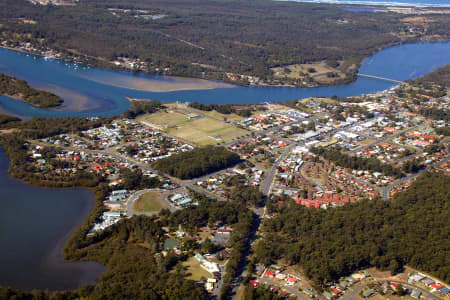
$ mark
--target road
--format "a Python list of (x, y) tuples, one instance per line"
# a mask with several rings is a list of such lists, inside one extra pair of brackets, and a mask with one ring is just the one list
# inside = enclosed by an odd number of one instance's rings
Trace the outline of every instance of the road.
[(425, 296), (425, 300), (432, 299), (438, 300), (442, 300), (442, 299), (428, 291), (420, 287), (407, 283), (408, 282), (393, 279), (393, 280), (388, 279), (384, 280), (385, 279), (380, 279), (378, 280), (373, 280), (365, 283), (359, 286), (349, 293), (344, 294), (339, 300), (350, 300), (354, 299), (356, 300), (360, 300), (361, 298), (359, 295), (360, 292), (370, 284), (372, 284), (376, 282), (382, 283), (387, 282), (392, 282), (401, 284), (402, 286), (406, 286), (411, 288), (416, 289), (421, 292)]
[(166, 193), (172, 192), (172, 191), (153, 189), (147, 189), (143, 190), (140, 190), (131, 195), (128, 201), (127, 200), (126, 212), (127, 216), (131, 217), (135, 215), (154, 215), (160, 213), (156, 211), (154, 212), (137, 212), (133, 211), (132, 206), (133, 203), (140, 198), (141, 195), (147, 193), (145, 192), (154, 191), (158, 191), (163, 192), (161, 199), (163, 203), (163, 205), (167, 208), (172, 212), (178, 209), (171, 204), (164, 195)]
[(435, 167), (445, 163), (450, 159), (450, 156), (448, 156), (442, 160), (438, 162), (436, 162), (430, 165), (424, 169), (416, 173), (402, 178), (394, 182), (386, 187), (381, 189), (382, 191), (382, 198), (386, 201), (389, 197), (389, 193), (392, 189), (401, 184), (406, 182), (423, 173)]
[(421, 125), (423, 124), (421, 123), (417, 125), (398, 132), (391, 135), (389, 135), (377, 140), (374, 142), (357, 148), (349, 151), (346, 153), (354, 153), (371, 147), (378, 144), (386, 141), (400, 135), (415, 129)]
[(288, 286), (280, 282), (275, 281), (267, 278), (258, 278), (258, 280), (259, 282), (271, 285), (275, 285), (281, 287), (297, 297), (297, 299), (306, 300), (310, 300), (312, 299), (301, 292), (296, 288)]
[(298, 144), (293, 144), (286, 149), (274, 163), (271, 169), (266, 175), (263, 182), (260, 187), (261, 192), (266, 196), (268, 196), (277, 170), (278, 165), (283, 159), (287, 157), (294, 148), (298, 146)]

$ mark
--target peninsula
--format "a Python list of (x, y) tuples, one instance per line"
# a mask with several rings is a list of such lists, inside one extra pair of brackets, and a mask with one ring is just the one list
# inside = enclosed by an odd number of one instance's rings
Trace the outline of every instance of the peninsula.
[(40, 90), (34, 89), (29, 86), (26, 81), (0, 73), (0, 94), (12, 97), (12, 98), (23, 101), (37, 107), (42, 108), (52, 108), (60, 106), (64, 102), (63, 99), (56, 95), (49, 92)]

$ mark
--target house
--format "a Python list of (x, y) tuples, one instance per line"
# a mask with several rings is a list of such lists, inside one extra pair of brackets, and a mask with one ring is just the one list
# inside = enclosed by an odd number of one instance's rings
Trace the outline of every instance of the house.
[(373, 289), (369, 288), (370, 289), (367, 289), (362, 292), (362, 296), (365, 298), (371, 297), (371, 296), (375, 294), (375, 291)]
[(272, 271), (268, 270), (263, 274), (268, 277), (273, 278), (275, 275)]
[(430, 287), (432, 288), (432, 292), (434, 292), (443, 288), (443, 287), (445, 287), (440, 284), (434, 283), (435, 284), (431, 284)]
[(103, 213), (103, 217), (108, 218), (118, 218), (116, 217), (120, 218), (121, 216), (121, 212), (109, 211)]
[(183, 198), (183, 195), (179, 194), (176, 194), (174, 195), (169, 199), (173, 202), (176, 202)]
[[(311, 297), (314, 298), (316, 295), (314, 291), (310, 288), (305, 288), (307, 289), (302, 290)], [(331, 299), (331, 295), (330, 293), (330, 297)]]
[(412, 295), (410, 296), (416, 299), (419, 299), (421, 295), (421, 292), (415, 289), (413, 289), (410, 295)]
[(397, 290), (399, 288), (399, 284), (392, 282), (391, 281), (390, 285), (392, 289)]
[(435, 283), (435, 281), (429, 278), (425, 277), (421, 282), (426, 285), (429, 286)]
[(444, 287), (442, 288), (437, 291), (439, 294), (443, 294), (449, 296), (450, 296), (450, 289), (446, 287)]
[(124, 195), (128, 194), (128, 190), (124, 189), (122, 190), (117, 190), (112, 192), (112, 195), (115, 196), (120, 195)]
[(288, 285), (294, 285), (298, 280), (297, 278), (291, 277), (290, 276), (286, 278), (286, 280), (288, 283)]
[(330, 292), (326, 291), (324, 293), (323, 291), (323, 296), (327, 299), (329, 300), (332, 299), (333, 296)]
[(331, 286), (331, 291), (334, 296), (337, 296), (342, 293), (342, 291), (336, 288), (332, 287)]
[(259, 284), (259, 282), (252, 280), (250, 280), (250, 284), (254, 287), (257, 287)]

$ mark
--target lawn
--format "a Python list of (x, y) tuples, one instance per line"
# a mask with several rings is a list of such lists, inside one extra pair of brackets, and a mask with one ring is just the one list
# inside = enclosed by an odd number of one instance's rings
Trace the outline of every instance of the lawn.
[(172, 135), (191, 142), (199, 146), (210, 145), (231, 141), (232, 140), (246, 135), (250, 132), (220, 121), (208, 118), (202, 118), (198, 119), (195, 119), (188, 122), (177, 128), (169, 128), (167, 132)]
[(188, 274), (190, 274), (185, 278), (196, 281), (200, 281), (202, 277), (207, 278), (213, 278), (212, 274), (211, 274), (203, 268), (200, 266), (200, 262), (195, 258), (194, 257), (190, 257), (187, 261), (183, 262), (183, 266), (187, 267), (186, 272)]
[(358, 144), (363, 145), (367, 145), (372, 143), (376, 141), (377, 140), (371, 139), (366, 139), (364, 140), (363, 140), (359, 142), (358, 143)]
[(333, 138), (327, 142), (321, 142), (317, 144), (317, 147), (327, 147), (338, 142), (338, 139), (337, 138)]
[(231, 141), (249, 134), (249, 131), (235, 127), (232, 125), (222, 121), (206, 117), (201, 117), (193, 119), (189, 119), (183, 114), (175, 111), (169, 112), (161, 111), (156, 113), (145, 115), (137, 119), (147, 125), (153, 124), (158, 126), (160, 130), (162, 130), (170, 135), (180, 138), (186, 141), (190, 142), (199, 146), (212, 145)]
[(156, 113), (150, 114), (145, 115), (138, 118), (139, 121), (142, 121), (156, 125), (160, 127), (164, 130), (164, 128), (170, 127), (179, 126), (189, 121), (187, 117), (183, 114), (173, 111), (168, 110), (168, 112), (162, 111)]
[(150, 191), (140, 196), (140, 198), (133, 203), (132, 206), (133, 211), (140, 212), (159, 212), (164, 206), (161, 200), (161, 193), (156, 191)]

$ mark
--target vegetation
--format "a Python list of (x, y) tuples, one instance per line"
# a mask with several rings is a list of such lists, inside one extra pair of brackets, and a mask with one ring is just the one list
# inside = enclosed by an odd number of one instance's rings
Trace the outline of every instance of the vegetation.
[(14, 97), (35, 106), (43, 108), (47, 108), (60, 106), (64, 101), (58, 96), (46, 91), (38, 90), (32, 88), (28, 85), (26, 81), (22, 80), (0, 73), (0, 93), (9, 96)]
[[(407, 23), (402, 15), (391, 13), (370, 13), (346, 11), (337, 6), (306, 3), (278, 2), (260, 0), (256, 1), (220, 0), (212, 2), (207, 0), (195, 1), (175, 0), (168, 3), (163, 0), (130, 0), (125, 3), (120, 0), (79, 1), (76, 6), (47, 6), (40, 9), (24, 0), (5, 0), (0, 3), (0, 20), (3, 25), (1, 31), (5, 37), (15, 41), (28, 41), (55, 49), (72, 49), (79, 53), (112, 61), (118, 57), (139, 58), (149, 64), (150, 72), (160, 72), (166, 68), (168, 73), (186, 76), (204, 76), (216, 79), (225, 79), (225, 72), (254, 75), (269, 79), (273, 77), (270, 68), (326, 60), (335, 61), (346, 60), (341, 67), (351, 73), (356, 72), (358, 64), (363, 58), (383, 47), (404, 42), (417, 41), (428, 35), (438, 36), (442, 39), (448, 39), (450, 31), (447, 14), (427, 15), (428, 22), (424, 25)], [(414, 28), (414, 34), (407, 33)]]
[(65, 250), (65, 257), (74, 260), (86, 259), (99, 261), (109, 267), (108, 272), (102, 276), (100, 282), (86, 291), (82, 296), (87, 296), (91, 299), (112, 299), (116, 298), (153, 299), (203, 299), (207, 293), (201, 288), (197, 286), (191, 281), (185, 280), (182, 268), (174, 268), (182, 257), (178, 257), (170, 251), (166, 256), (162, 256), (160, 252), (165, 239), (161, 224), (154, 219), (147, 217), (141, 216), (124, 220), (89, 239), (87, 243), (83, 245), (70, 244)]
[(200, 262), (195, 258), (194, 257), (190, 257), (187, 261), (182, 264), (187, 268), (186, 272), (190, 275), (186, 278), (192, 280), (199, 281), (203, 278), (212, 278), (212, 276), (210, 273), (200, 266)]
[[(99, 126), (103, 123), (108, 123), (112, 118), (99, 119), (79, 118), (46, 119), (44, 118), (34, 118), (28, 122), (18, 123), (16, 122), (4, 124), (4, 128), (18, 128), (22, 131), (6, 135), (0, 136), (0, 144), (10, 160), (10, 166), (8, 171), (11, 175), (28, 183), (41, 186), (58, 187), (68, 187), (75, 186), (94, 187), (105, 179), (94, 174), (81, 170), (79, 172), (68, 175), (54, 173), (49, 170), (42, 170), (29, 163), (29, 157), (27, 151), (27, 139), (37, 139), (69, 132), (76, 132)], [(67, 168), (73, 167), (72, 162), (62, 162), (56, 159), (56, 148), (48, 148), (43, 153), (43, 158), (47, 160), (53, 167), (61, 167), (62, 165)], [(150, 179), (146, 178), (142, 186), (149, 185), (153, 187), (153, 183), (147, 184)]]
[(207, 147), (198, 148), (188, 152), (185, 152), (162, 159), (156, 161), (153, 165), (154, 168), (175, 177), (183, 179), (190, 179), (202, 176), (234, 165), (240, 161), (240, 157), (236, 154), (229, 151), (222, 147), (207, 146)]
[(131, 103), (131, 107), (126, 111), (122, 115), (126, 118), (133, 119), (140, 115), (148, 113), (153, 113), (160, 109), (162, 106), (160, 101), (159, 100), (139, 101), (133, 100)]
[(243, 117), (247, 117), (251, 116), (252, 110), (250, 109), (236, 109), (236, 105), (228, 104), (202, 104), (197, 102), (193, 102), (188, 105), (193, 108), (205, 111), (210, 111), (214, 110), (222, 114), (228, 115), (234, 113), (238, 115)]
[(4, 125), (4, 124), (20, 122), (21, 120), (22, 119), (13, 116), (5, 115), (0, 115), (0, 126)]
[(396, 195), (393, 201), (384, 201), (380, 200), (364, 201), (334, 209), (322, 210), (308, 209), (292, 201), (278, 208), (278, 214), (264, 223), (264, 239), (256, 245), (256, 256), (259, 261), (266, 264), (282, 259), (289, 264), (299, 264), (308, 276), (319, 286), (360, 269), (372, 266), (396, 272), (401, 270), (405, 264), (417, 269), (429, 272), (445, 281), (450, 280), (450, 270), (447, 262), (450, 252), (448, 241), (450, 210), (450, 193), (449, 189), (450, 177), (441, 173), (425, 173), (408, 189)]
[(341, 149), (337, 148), (326, 148), (316, 147), (311, 149), (311, 152), (324, 158), (334, 162), (338, 165), (347, 168), (358, 170), (367, 170), (375, 172), (380, 172), (388, 176), (393, 176), (399, 178), (404, 175), (400, 170), (395, 168), (389, 164), (385, 164), (381, 163), (378, 159), (374, 158), (368, 158), (351, 156), (347, 154), (341, 152)]
[(269, 288), (262, 287), (258, 286), (257, 288), (254, 288), (249, 285), (248, 284), (245, 288), (244, 294), (243, 296), (243, 300), (257, 300), (261, 299), (268, 300), (273, 300), (286, 299), (286, 297), (280, 296), (271, 291)]
[(428, 108), (423, 108), (425, 109), (420, 109), (419, 112), (422, 115), (427, 118), (430, 118), (436, 120), (443, 120), (447, 122), (450, 122), (450, 110), (448, 109)]
[(161, 201), (161, 195), (159, 192), (155, 191), (149, 191), (149, 192), (142, 194), (139, 199), (138, 199), (133, 203), (132, 207), (133, 211), (142, 212), (159, 212), (164, 206), (162, 202)]
[(436, 135), (437, 134), (439, 135), (450, 136), (450, 128), (448, 127), (437, 127), (439, 128), (435, 128)]
[(450, 64), (448, 64), (424, 76), (417, 79), (411, 80), (410, 81), (411, 83), (427, 87), (429, 87), (434, 84), (440, 85), (441, 86), (445, 88), (446, 87), (450, 86)]
[(246, 206), (251, 206), (258, 207), (264, 205), (264, 199), (263, 195), (259, 190), (259, 189), (253, 186), (246, 185), (246, 181), (247, 181), (245, 177), (241, 175), (236, 175), (226, 180), (225, 185), (229, 187), (232, 187), (232, 191), (230, 197), (234, 201), (238, 201), (241, 205)]

